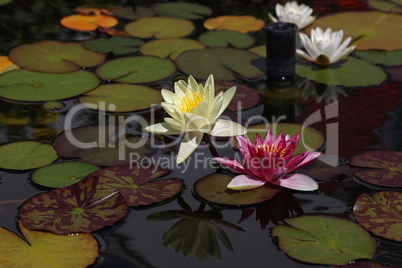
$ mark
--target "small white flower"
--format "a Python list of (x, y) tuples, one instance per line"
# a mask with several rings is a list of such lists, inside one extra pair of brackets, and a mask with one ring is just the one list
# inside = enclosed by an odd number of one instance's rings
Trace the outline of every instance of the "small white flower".
[(300, 41), (305, 50), (297, 49), (295, 53), (308, 61), (314, 62), (320, 65), (325, 66), (332, 63), (336, 62), (341, 59), (346, 57), (353, 51), (356, 46), (355, 45), (347, 47), (351, 41), (351, 37), (349, 37), (341, 44), (343, 36), (343, 29), (333, 33), (331, 28), (326, 29), (325, 33), (319, 26), (311, 31), (311, 40), (306, 34), (302, 33), (299, 34)]
[(310, 7), (303, 4), (299, 5), (295, 2), (288, 2), (283, 6), (277, 3), (275, 9), (277, 17), (276, 19), (272, 14), (268, 14), (269, 18), (274, 22), (284, 22), (293, 23), (297, 25), (299, 29), (304, 28), (309, 25), (315, 20), (315, 16), (311, 16), (313, 11)]

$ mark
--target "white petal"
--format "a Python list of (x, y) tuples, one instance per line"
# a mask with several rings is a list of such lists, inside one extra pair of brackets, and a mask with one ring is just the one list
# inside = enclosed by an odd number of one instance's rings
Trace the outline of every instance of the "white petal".
[(234, 86), (225, 91), (225, 93), (223, 95), (223, 102), (220, 110), (218, 116), (223, 113), (232, 100), (236, 92), (237, 87), (235, 86)]
[(214, 78), (212, 74), (210, 74), (205, 84), (204, 90), (205, 90), (206, 99), (209, 104), (209, 111), (211, 111), (213, 107), (212, 107), (215, 96), (215, 93)]
[(233, 121), (229, 120), (218, 119), (215, 124), (215, 125), (210, 134), (213, 136), (225, 137), (232, 136), (238, 136), (243, 135), (247, 133), (247, 129), (241, 125)]
[(188, 85), (194, 90), (192, 91), (197, 91), (198, 87), (198, 85), (196, 81), (193, 77), (193, 76), (190, 75), (188, 79)]
[(161, 104), (165, 111), (175, 120), (179, 122), (183, 122), (183, 118), (178, 114), (174, 108), (173, 104), (168, 103), (164, 102), (161, 103)]
[(191, 113), (184, 113), (184, 121), (185, 129), (188, 131), (197, 130), (203, 127), (212, 123), (207, 117), (202, 116)]
[(209, 117), (211, 121), (215, 121), (218, 116), (220, 115), (220, 111), (222, 106), (223, 100), (223, 92), (219, 92), (221, 93), (217, 95), (214, 100), (211, 112), (209, 116)]
[(296, 49), (296, 54), (301, 57), (307, 60), (308, 61), (310, 61), (314, 62), (314, 59), (311, 58), (310, 55), (309, 55), (305, 52), (299, 49)]
[(161, 134), (166, 135), (177, 135), (183, 132), (173, 128), (166, 123), (159, 123), (157, 124), (151, 125), (145, 128), (145, 130), (151, 133)]
[(171, 127), (173, 129), (175, 129), (181, 132), (185, 132), (186, 131), (185, 126), (185, 125), (180, 122), (177, 121), (172, 118), (166, 117), (164, 119), (165, 123)]
[(183, 162), (191, 155), (201, 142), (203, 134), (202, 133), (197, 131), (198, 132), (188, 132), (185, 134), (181, 144), (179, 150), (176, 161), (178, 165), (179, 164)]
[(348, 37), (338, 48), (334, 54), (332, 56), (330, 60), (331, 60), (331, 63), (335, 62), (342, 57), (350, 53), (354, 48), (353, 46), (353, 49), (349, 51), (350, 50), (345, 51), (345, 49), (349, 44), (351, 41), (351, 37)]
[(234, 177), (227, 186), (228, 189), (240, 191), (250, 190), (258, 188), (262, 186), (266, 183), (266, 181), (258, 177), (250, 175), (239, 175), (235, 177)]
[(278, 22), (277, 18), (276, 18), (270, 13), (268, 13), (268, 15), (269, 19), (273, 22)]
[(162, 89), (161, 92), (162, 97), (166, 103), (173, 103), (172, 96), (174, 93), (171, 91), (166, 89)]

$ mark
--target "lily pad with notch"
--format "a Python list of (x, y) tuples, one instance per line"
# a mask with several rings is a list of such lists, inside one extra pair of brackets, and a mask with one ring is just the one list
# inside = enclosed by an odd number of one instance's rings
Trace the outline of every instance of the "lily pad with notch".
[(278, 192), (279, 188), (273, 185), (267, 184), (263, 186), (253, 190), (243, 191), (238, 191), (228, 190), (227, 186), (234, 177), (224, 174), (212, 174), (200, 179), (194, 183), (193, 188), (195, 193), (203, 200), (219, 206), (227, 206), (231, 207), (246, 206), (253, 206), (268, 200), (274, 197)]
[(362, 227), (368, 231), (372, 232), (375, 235), (383, 237), (395, 241), (402, 242), (402, 217), (401, 213), (402, 201), (402, 193), (391, 191), (382, 191), (376, 193), (372, 196), (365, 194), (361, 194), (354, 205), (353, 210), (353, 216)]
[(261, 97), (257, 91), (252, 88), (242, 84), (227, 82), (229, 81), (215, 81), (215, 86), (217, 94), (221, 91), (225, 91), (233, 86), (237, 86), (236, 92), (232, 100), (226, 108), (230, 111), (236, 111), (245, 110), (253, 107), (260, 102)]
[(291, 257), (297, 260), (309, 263), (332, 265), (343, 265), (358, 259), (370, 259), (374, 256), (376, 249), (376, 240), (359, 225), (350, 221), (340, 218), (324, 216), (303, 216), (284, 220), (290, 226), (280, 225), (273, 228), (272, 237), (278, 237), (279, 247)]
[[(146, 86), (118, 83), (120, 84), (110, 84), (102, 85), (78, 98), (80, 103), (89, 108), (97, 110), (116, 112), (121, 112), (136, 111), (150, 108), (155, 105), (159, 104), (163, 100), (160, 91)], [(103, 101), (104, 105), (100, 106), (99, 103), (102, 103)]]
[(372, 51), (355, 51), (354, 54), (358, 57), (373, 63), (375, 64), (379, 64), (387, 66), (395, 66), (402, 65), (402, 48), (401, 50), (389, 51), (380, 51), (376, 50)]
[(151, 17), (155, 15), (155, 11), (152, 8), (140, 6), (136, 6), (134, 11), (133, 7), (129, 6), (117, 6), (113, 11), (113, 15), (120, 18), (131, 20), (137, 20), (146, 17)]
[(99, 167), (95, 165), (88, 163), (75, 161), (73, 162), (66, 162), (56, 163), (36, 170), (31, 176), (31, 180), (40, 185), (47, 187), (54, 188), (58, 188), (70, 185), (78, 182), (84, 178), (87, 175), (99, 169)]
[[(59, 156), (69, 158), (76, 158), (83, 162), (91, 163), (100, 166), (110, 166), (128, 164), (130, 161), (130, 154), (140, 157), (150, 156), (154, 153), (150, 148), (150, 144), (158, 141), (141, 135), (130, 135), (126, 133), (124, 129), (113, 125), (99, 125), (97, 126), (86, 126), (64, 131), (57, 136), (53, 142), (53, 146)], [(126, 146), (127, 142), (130, 146)], [(123, 153), (122, 158), (120, 153)]]
[(18, 235), (0, 226), (0, 235), (2, 238), (0, 245), (0, 256), (3, 267), (60, 267), (58, 268), (80, 267), (84, 268), (92, 264), (96, 259), (98, 255), (98, 244), (96, 240), (92, 235), (84, 233), (71, 235), (58, 235), (48, 232), (29, 230), (19, 221), (19, 228), (25, 240)]
[(100, 38), (95, 40), (91, 40), (82, 42), (82, 46), (90, 50), (101, 53), (107, 53), (111, 52), (117, 55), (122, 55), (132, 53), (138, 51), (140, 46), (145, 42), (140, 39), (123, 37), (119, 36), (113, 36), (109, 38)]
[(93, 9), (82, 9), (77, 11), (81, 13), (78, 14), (67, 16), (61, 19), (60, 22), (66, 28), (75, 30), (80, 31), (94, 31), (99, 28), (110, 28), (115, 26), (118, 24), (118, 20), (112, 16), (105, 14), (101, 10)]
[(28, 70), (49, 73), (67, 73), (79, 70), (82, 67), (93, 67), (102, 63), (105, 59), (105, 55), (85, 49), (80, 43), (63, 43), (56, 41), (47, 40), (45, 41), (38, 42), (31, 44), (23, 44), (11, 50), (9, 54), (9, 59), (19, 66)]
[(231, 48), (208, 48), (201, 50), (195, 50), (184, 52), (175, 60), (178, 67), (182, 72), (200, 79), (207, 79), (210, 74), (213, 73), (216, 80), (237, 80), (235, 73), (246, 78), (251, 79), (259, 78), (265, 74), (262, 71), (253, 65), (251, 62), (260, 58), (257, 54), (239, 49)]
[(139, 56), (135, 57), (129, 57), (121, 58), (110, 61), (107, 62), (96, 69), (96, 74), (101, 78), (105, 80), (111, 80), (124, 83), (147, 83), (159, 81), (173, 75), (176, 70), (175, 64), (170, 59), (161, 59), (157, 57), (149, 56)]
[(104, 196), (96, 202), (90, 202), (98, 183), (98, 177), (86, 177), (77, 183), (40, 194), (29, 199), (20, 208), (19, 216), (25, 226), (29, 229), (34, 229), (45, 230), (61, 235), (80, 232), (89, 233), (111, 225), (125, 217), (128, 211), (128, 206), (123, 196), (117, 192), (112, 193), (108, 196)]
[(59, 100), (73, 97), (89, 91), (95, 88), (99, 84), (99, 80), (93, 73), (81, 70), (64, 74), (57, 74), (43, 73), (25, 70), (14, 70), (0, 75), (0, 97), (18, 101), (34, 102), (45, 101)]
[(166, 39), (154, 40), (146, 43), (140, 47), (140, 52), (144, 55), (156, 56), (161, 58), (165, 58), (169, 57), (170, 59), (174, 60), (182, 53), (189, 50), (201, 49), (205, 49), (205, 45), (197, 41), (192, 39), (180, 38), (173, 38), (171, 39)]
[(374, 151), (361, 154), (352, 158), (350, 165), (356, 167), (367, 168), (369, 169), (363, 169), (353, 174), (356, 176), (356, 177), (365, 182), (376, 185), (388, 187), (402, 187), (402, 152), (398, 151)]
[(33, 169), (45, 166), (50, 164), (58, 158), (58, 156), (52, 146), (46, 143), (41, 142), (37, 141), (18, 141), (4, 144), (0, 146), (0, 168), (16, 170), (24, 170)]
[(247, 34), (240, 33), (236, 31), (221, 30), (219, 31), (208, 31), (198, 37), (198, 40), (203, 43), (209, 47), (226, 47), (231, 46), (237, 48), (245, 48), (250, 46), (255, 43), (255, 39), (251, 36)]
[(96, 191), (93, 197), (92, 202), (100, 199), (104, 196), (108, 195), (116, 191), (120, 192), (126, 200), (129, 206), (134, 206), (149, 205), (161, 202), (175, 196), (181, 192), (183, 188), (183, 183), (179, 178), (159, 179), (158, 178), (165, 175), (171, 171), (169, 170), (151, 165), (122, 165), (106, 168), (105, 168), (88, 175), (88, 177), (99, 177), (99, 182)]
[(162, 16), (169, 17), (173, 17), (186, 19), (193, 20), (201, 19), (212, 14), (213, 10), (209, 7), (194, 3), (178, 2), (170, 2), (166, 3), (158, 3), (151, 6), (155, 11), (157, 15)]

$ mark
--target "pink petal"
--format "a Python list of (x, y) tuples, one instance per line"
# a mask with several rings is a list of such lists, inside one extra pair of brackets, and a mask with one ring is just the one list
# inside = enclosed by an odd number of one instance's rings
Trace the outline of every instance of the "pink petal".
[(264, 143), (261, 137), (258, 133), (256, 133), (256, 137), (255, 144), (256, 146), (261, 145), (265, 144)]
[(269, 126), (268, 125), (267, 132), (267, 133), (264, 139), (264, 143), (267, 144), (268, 144), (269, 141), (274, 141), (275, 139), (275, 137), (272, 132)]
[(290, 160), (287, 165), (289, 172), (291, 172), (309, 163), (321, 154), (322, 153), (316, 152), (311, 152), (307, 151), (303, 153), (299, 155), (298, 155)]
[(297, 174), (290, 174), (272, 183), (276, 185), (291, 189), (305, 191), (312, 191), (318, 189), (318, 185), (316, 181), (309, 177), (305, 175), (296, 173)]
[(241, 175), (234, 177), (227, 186), (228, 189), (240, 191), (243, 190), (250, 190), (258, 188), (264, 185), (267, 182), (260, 178), (250, 175)]
[(237, 173), (241, 173), (252, 174), (248, 170), (244, 168), (242, 164), (238, 161), (234, 159), (225, 158), (221, 157), (216, 157), (212, 159), (226, 166), (232, 171), (236, 172)]
[(274, 182), (279, 180), (288, 173), (288, 172), (287, 168), (276, 168), (274, 169), (266, 169), (264, 175), (266, 180), (270, 182), (274, 183)]
[(252, 173), (250, 174), (253, 174), (258, 177), (263, 178), (264, 178), (264, 174), (261, 168), (260, 161), (261, 163), (261, 159), (258, 157), (253, 157), (249, 155), (246, 155), (244, 158), (244, 165), (242, 165)]

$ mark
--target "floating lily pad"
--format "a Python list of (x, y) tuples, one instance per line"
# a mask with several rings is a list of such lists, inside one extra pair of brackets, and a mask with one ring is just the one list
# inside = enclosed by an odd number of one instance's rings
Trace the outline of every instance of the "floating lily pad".
[(125, 217), (128, 211), (128, 207), (124, 198), (120, 193), (116, 192), (102, 198), (96, 202), (89, 203), (95, 191), (98, 180), (96, 177), (87, 177), (77, 183), (34, 196), (22, 205), (19, 215), (24, 225), (29, 229), (35, 229), (46, 230), (58, 234), (67, 234), (79, 232), (92, 232), (111, 225)]
[(101, 78), (105, 80), (112, 80), (124, 83), (148, 83), (158, 81), (166, 78), (172, 75), (176, 70), (174, 63), (168, 59), (162, 59), (150, 56), (139, 56), (137, 57), (131, 57), (121, 58), (107, 62), (96, 69), (96, 74)]
[(118, 126), (108, 125), (101, 125), (97, 126), (86, 126), (65, 131), (58, 135), (53, 142), (53, 146), (60, 157), (76, 158), (83, 162), (91, 163), (100, 166), (109, 166), (127, 164), (130, 162), (130, 156), (143, 157), (152, 155), (152, 152), (149, 148), (150, 143), (155, 141), (141, 136), (131, 136), (124, 133), (124, 131), (120, 136)]
[(193, 3), (177, 2), (171, 2), (167, 3), (158, 3), (151, 6), (156, 12), (158, 16), (174, 17), (193, 20), (201, 19), (205, 16), (210, 16), (212, 13), (212, 9), (206, 6), (201, 5)]
[[(311, 127), (298, 124), (288, 123), (278, 123), (274, 124), (269, 124), (272, 132), (276, 137), (282, 132), (286, 135), (294, 136), (298, 133), (300, 133), (299, 143), (293, 154), (294, 156), (302, 153), (307, 150), (311, 151), (315, 151), (321, 148), (325, 144), (325, 139), (322, 133)], [(246, 136), (254, 143), (256, 138), (256, 133), (258, 133), (263, 139), (267, 132), (267, 126), (264, 124), (259, 124), (248, 127)], [(236, 141), (235, 143), (235, 147), (239, 147)]]
[(175, 39), (170, 39), (154, 40), (146, 43), (140, 47), (141, 54), (155, 56), (162, 58), (168, 57), (173, 60), (174, 60), (182, 53), (189, 50), (200, 49), (204, 49), (205, 45), (193, 39), (187, 39), (179, 38)]
[(1, 56), (0, 54), (0, 74), (9, 71), (19, 69), (19, 67), (11, 61), (9, 60), (7, 56)]
[(364, 59), (371, 62), (375, 64), (379, 64), (389, 66), (395, 66), (402, 65), (402, 50), (397, 50), (395, 51), (388, 51), (390, 52), (384, 51), (355, 51), (354, 54), (360, 58)]
[(229, 48), (207, 48), (209, 49), (188, 51), (183, 53), (176, 59), (176, 63), (179, 69), (185, 73), (201, 79), (207, 79), (210, 74), (213, 73), (216, 80), (235, 80), (237, 79), (234, 73), (236, 73), (244, 77), (251, 79), (265, 75), (262, 71), (250, 63), (260, 57), (253, 53), (239, 49)]
[(353, 210), (353, 215), (354, 217), (362, 227), (376, 235), (395, 241), (402, 242), (402, 216), (401, 212), (402, 202), (402, 193), (391, 191), (383, 191), (375, 193), (371, 198), (369, 195), (365, 194), (360, 195), (355, 204)]
[(3, 267), (52, 267), (67, 268), (72, 267), (83, 268), (88, 266), (94, 262), (98, 255), (98, 245), (95, 238), (89, 234), (57, 235), (48, 232), (28, 230), (19, 220), (19, 228), (26, 240), (0, 226), (0, 235), (2, 239), (0, 243), (0, 257)]
[(118, 20), (111, 16), (103, 14), (96, 12), (99, 14), (82, 14), (72, 15), (62, 18), (60, 22), (64, 27), (75, 30), (82, 31), (93, 31), (99, 28), (110, 28), (115, 26), (118, 24)]
[(261, 98), (258, 92), (252, 88), (242, 84), (237, 84), (225, 81), (215, 81), (215, 87), (218, 94), (221, 91), (225, 91), (233, 86), (237, 86), (236, 92), (233, 98), (227, 107), (228, 110), (232, 111), (236, 111), (248, 109), (255, 106), (259, 102)]
[(58, 112), (62, 111), (65, 107), (65, 104), (61, 102), (55, 101), (48, 101), (44, 103), (42, 107), (43, 109), (54, 112)]
[(209, 47), (225, 47), (232, 46), (236, 48), (245, 48), (253, 45), (255, 41), (253, 37), (247, 34), (240, 33), (236, 31), (221, 30), (219, 31), (209, 31), (199, 36), (198, 40), (203, 43)]
[(296, 66), (296, 73), (300, 76), (316, 82), (331, 85), (341, 85), (350, 87), (359, 86), (371, 86), (379, 84), (386, 79), (387, 76), (381, 67), (376, 66), (370, 62), (350, 57), (349, 57), (336, 63), (332, 64), (327, 67), (320, 67), (316, 64), (305, 61), (299, 61)]
[(55, 151), (51, 145), (45, 143), (34, 141), (20, 141), (16, 142), (13, 142), (1, 145), (0, 148), (0, 168), (9, 169), (19, 170), (23, 170), (32, 169), (48, 165), (55, 161), (58, 157)]
[(86, 41), (81, 44), (88, 49), (97, 52), (103, 53), (107, 53), (111, 52), (117, 55), (122, 55), (130, 53), (137, 52), (139, 48), (145, 41), (139, 39), (133, 38), (129, 38), (118, 36), (114, 36), (109, 38), (101, 38), (94, 40)]
[(87, 176), (92, 177), (99, 177), (99, 181), (92, 201), (96, 201), (105, 196), (117, 191), (121, 193), (125, 198), (129, 206), (151, 205), (152, 204), (161, 202), (174, 196), (181, 192), (183, 187), (181, 180), (177, 178), (172, 179), (154, 180), (166, 174), (171, 171), (156, 166), (128, 165), (121, 165), (102, 169)]
[(0, 75), (0, 96), (4, 98), (20, 101), (26, 101), (31, 102), (57, 100), (69, 98), (76, 96), (91, 90), (99, 84), (99, 80), (93, 73), (82, 70), (64, 74), (53, 74), (36, 72), (25, 70), (14, 70)]
[(148, 18), (143, 18), (136, 21), (130, 23), (125, 26), (125, 31), (129, 34), (135, 37), (142, 38), (149, 38), (154, 37), (158, 39), (175, 38), (183, 37), (189, 35), (195, 28), (194, 24), (188, 20), (178, 18), (156, 17), (152, 17)]
[(280, 188), (267, 184), (263, 186), (253, 190), (243, 191), (238, 191), (228, 190), (227, 186), (233, 177), (223, 174), (213, 174), (205, 177), (195, 182), (194, 186), (194, 190), (197, 195), (203, 199), (214, 204), (230, 206), (235, 206), (254, 205), (265, 201), (270, 199), (276, 195)]
[(383, 0), (368, 0), (367, 2), (368, 4), (371, 8), (386, 12), (401, 13), (402, 13), (402, 2), (397, 0), (387, 0), (389, 1)]
[(129, 6), (118, 6), (120, 7), (116, 7), (113, 11), (114, 16), (126, 19), (132, 20), (136, 20), (147, 17), (151, 17), (155, 15), (155, 11), (151, 8), (139, 6), (136, 6), (134, 11), (133, 7)]
[(78, 182), (84, 178), (87, 175), (99, 169), (97, 166), (89, 163), (79, 162), (63, 162), (50, 165), (39, 169), (35, 171), (32, 175), (31, 179), (36, 183), (45, 187), (58, 188), (73, 184)]
[(367, 168), (371, 168), (354, 173), (355, 176), (364, 181), (371, 184), (389, 187), (402, 187), (402, 152), (398, 151), (374, 151), (361, 154), (352, 158), (350, 165), (354, 166)]
[(222, 16), (208, 19), (204, 23), (204, 27), (209, 30), (226, 30), (237, 31), (241, 33), (246, 33), (252, 31), (258, 31), (262, 29), (265, 24), (263, 20), (255, 18), (255, 17), (247, 15), (239, 16), (234, 16), (231, 15), (227, 16)]
[(82, 47), (80, 43), (63, 43), (56, 41), (45, 40), (37, 43), (21, 45), (11, 50), (9, 54), (9, 59), (19, 66), (29, 70), (50, 73), (67, 73), (79, 70), (82, 67), (93, 67), (102, 63), (105, 59), (105, 55), (88, 50)]
[(0, 0), (0, 5), (5, 5), (13, 1), (14, 0)]
[(351, 261), (359, 259), (371, 259), (376, 251), (376, 241), (359, 225), (347, 220), (333, 217), (319, 216), (303, 216), (284, 220), (291, 226), (280, 225), (273, 228), (272, 237), (278, 237), (279, 243), (279, 247), (291, 257), (304, 262), (319, 264), (336, 265), (344, 265)]
[(266, 46), (264, 45), (260, 45), (262, 46), (257, 46), (250, 49), (249, 50), (249, 51), (257, 54), (260, 55), (260, 56), (265, 58), (266, 56)]
[[(80, 97), (79, 100), (83, 105), (92, 109), (115, 112), (119, 112), (136, 111), (150, 108), (154, 105), (158, 105), (163, 100), (160, 91), (142, 85), (120, 84), (109, 84), (105, 85), (102, 85), (94, 90), (87, 93)], [(104, 106), (100, 106), (99, 103), (104, 103)]]
[(397, 14), (379, 12), (377, 11), (368, 11), (366, 12), (342, 12), (318, 18), (307, 30), (309, 31), (317, 27), (325, 29), (329, 27), (334, 31), (337, 31), (343, 29), (345, 37), (351, 36), (354, 41), (353, 44), (357, 45), (356, 50), (369, 50), (374, 49), (391, 51), (392, 50), (402, 49), (402, 35), (396, 33), (402, 32), (402, 16)]

